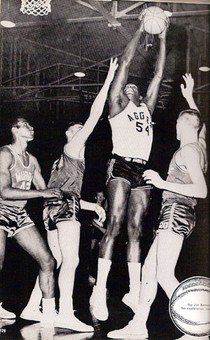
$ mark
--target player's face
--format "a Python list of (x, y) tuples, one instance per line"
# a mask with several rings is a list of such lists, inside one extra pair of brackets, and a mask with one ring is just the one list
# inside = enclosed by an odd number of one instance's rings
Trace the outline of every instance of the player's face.
[(66, 132), (67, 137), (73, 137), (77, 132), (81, 130), (83, 126), (80, 124), (76, 124), (74, 125), (69, 127)]
[(96, 195), (96, 201), (98, 204), (102, 204), (105, 199), (104, 193), (102, 192), (97, 192)]
[(34, 128), (30, 125), (28, 121), (23, 118), (19, 118), (15, 126), (14, 126), (16, 129), (15, 133), (18, 138), (18, 136), (24, 138), (25, 138), (29, 140), (33, 140), (34, 138)]
[(129, 99), (131, 99), (135, 97), (137, 99), (139, 99), (140, 96), (138, 88), (135, 84), (127, 84), (124, 89), (124, 93), (126, 94)]

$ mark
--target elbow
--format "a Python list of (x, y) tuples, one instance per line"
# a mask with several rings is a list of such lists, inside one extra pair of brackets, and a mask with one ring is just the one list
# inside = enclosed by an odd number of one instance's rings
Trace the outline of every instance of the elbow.
[(9, 199), (8, 190), (4, 189), (2, 190), (1, 191), (1, 195), (0, 195), (3, 200)]

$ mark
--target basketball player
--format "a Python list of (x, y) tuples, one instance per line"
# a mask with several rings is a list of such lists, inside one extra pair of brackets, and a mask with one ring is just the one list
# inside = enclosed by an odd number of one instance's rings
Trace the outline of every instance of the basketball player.
[[(6, 145), (0, 148), (0, 265), (2, 270), (5, 254), (7, 237), (13, 237), (19, 245), (33, 257), (39, 265), (39, 283), (41, 288), (43, 312), (41, 321), (44, 327), (54, 320), (55, 314), (54, 283), (54, 276), (53, 271), (55, 262), (44, 241), (40, 235), (33, 222), (28, 215), (25, 208), (28, 199), (41, 197), (46, 198), (60, 199), (62, 195), (59, 189), (47, 188), (43, 179), (37, 159), (26, 151), (29, 142), (34, 139), (34, 129), (24, 118), (18, 117), (11, 123), (12, 142), (10, 145)], [(16, 314), (6, 311), (1, 305), (0, 310), (0, 318), (12, 319), (16, 317)], [(31, 187), (32, 182), (37, 190), (32, 190)]]
[(118, 70), (111, 87), (109, 99), (110, 113), (109, 119), (112, 131), (113, 151), (112, 157), (109, 162), (107, 174), (108, 174), (107, 187), (108, 205), (107, 230), (100, 244), (97, 280), (90, 302), (94, 316), (100, 320), (106, 320), (108, 317), (108, 311), (106, 303), (106, 284), (112, 261), (113, 250), (115, 241), (120, 232), (125, 219), (127, 217), (127, 230), (128, 234), (127, 257), (129, 277), (129, 292), (123, 298), (123, 302), (134, 310), (139, 297), (141, 264), (140, 263), (141, 252), (140, 247), (140, 240), (142, 232), (142, 226), (144, 217), (147, 212), (150, 199), (151, 185), (146, 183), (142, 177), (142, 174), (146, 167), (149, 157), (153, 139), (152, 116), (154, 110), (163, 73), (165, 61), (166, 49), (166, 30), (159, 35), (160, 45), (154, 75), (149, 85), (145, 98), (141, 102), (139, 90), (135, 84), (126, 84), (128, 78), (129, 68), (141, 36), (144, 29), (143, 22), (140, 17), (140, 24), (138, 29), (125, 49), (120, 61)]
[[(92, 105), (89, 117), (83, 126), (81, 123), (71, 123), (66, 132), (67, 143), (64, 146), (63, 152), (60, 158), (54, 164), (52, 169), (48, 187), (57, 187), (61, 189), (63, 193), (63, 198), (61, 201), (51, 200), (46, 201), (44, 212), (44, 221), (47, 229), (54, 228), (56, 224), (56, 230), (48, 232), (48, 239), (49, 245), (60, 269), (58, 281), (60, 293), (59, 306), (59, 313), (55, 323), (56, 327), (68, 328), (80, 332), (93, 332), (93, 327), (85, 324), (76, 318), (74, 314), (73, 301), (72, 302), (75, 273), (79, 260), (79, 252), (80, 230), (79, 214), (80, 204), (82, 209), (93, 210), (99, 215), (99, 221), (104, 221), (105, 217), (104, 209), (97, 204), (80, 200), (80, 194), (85, 166), (85, 162), (84, 158), (86, 141), (96, 125), (103, 111), (108, 91), (116, 70), (118, 66), (116, 58), (111, 60), (107, 77), (104, 84)], [(37, 283), (30, 299), (29, 303), (21, 314), (21, 318), (34, 320), (34, 316), (29, 317), (30, 308), (33, 314), (34, 303), (39, 304), (39, 291)]]
[(207, 164), (205, 134), (205, 126), (202, 122), (200, 114), (193, 98), (193, 93), (194, 81), (190, 73), (183, 76), (186, 86), (181, 85), (182, 94), (186, 99), (190, 108), (181, 112), (178, 117), (176, 127), (177, 138), (180, 142), (180, 146), (173, 156), (170, 164), (166, 181), (161, 178), (158, 173), (152, 170), (146, 170), (143, 175), (147, 183), (151, 184), (160, 189), (163, 189), (162, 204), (160, 215), (160, 223), (155, 238), (145, 261), (142, 272), (142, 284), (140, 296), (140, 303), (134, 317), (127, 326), (121, 329), (109, 332), (107, 337), (114, 338), (126, 338), (137, 337), (140, 339), (144, 339), (148, 337), (148, 333), (146, 323), (151, 306), (156, 296), (158, 282), (165, 292), (169, 299), (179, 283), (175, 276), (175, 269), (183, 243), (184, 239), (190, 235), (195, 225), (195, 213), (194, 208), (198, 198), (205, 198), (207, 194), (207, 189), (204, 174), (207, 169)]

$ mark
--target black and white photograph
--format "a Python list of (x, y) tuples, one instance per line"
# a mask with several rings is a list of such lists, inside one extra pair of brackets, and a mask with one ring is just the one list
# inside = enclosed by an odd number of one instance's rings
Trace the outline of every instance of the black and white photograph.
[(190, 1), (153, 2), (133, 0), (0, 0), (0, 340), (104, 340), (108, 339), (167, 340), (210, 340), (209, 207), (209, 171), (210, 61), (210, 0)]

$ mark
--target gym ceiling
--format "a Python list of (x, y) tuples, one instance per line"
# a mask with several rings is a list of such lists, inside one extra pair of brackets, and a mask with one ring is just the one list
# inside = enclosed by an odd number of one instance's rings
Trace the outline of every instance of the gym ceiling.
[[(15, 23), (15, 28), (5, 28), (0, 25), (0, 64), (1, 104), (35, 102), (37, 106), (42, 102), (69, 103), (78, 102), (91, 103), (101, 86), (107, 73), (110, 56), (119, 56), (138, 26), (138, 17), (142, 10), (149, 6), (158, 6), (173, 13), (171, 18), (167, 41), (167, 60), (163, 85), (166, 89), (171, 87), (181, 76), (185, 72), (191, 72), (196, 82), (196, 91), (200, 107), (204, 99), (209, 98), (209, 72), (198, 71), (200, 66), (209, 66), (209, 26), (210, 6), (205, 1), (195, 4), (190, 3), (125, 1), (69, 0), (51, 0), (51, 13), (43, 16), (34, 16), (20, 13), (21, 0), (1, 0), (1, 20), (3, 20), (6, 13), (10, 15)], [(130, 78), (145, 84), (151, 77), (158, 45), (158, 38), (147, 34), (143, 34), (130, 70)], [(85, 77), (79, 79), (73, 74), (77, 71), (85, 72)]]

